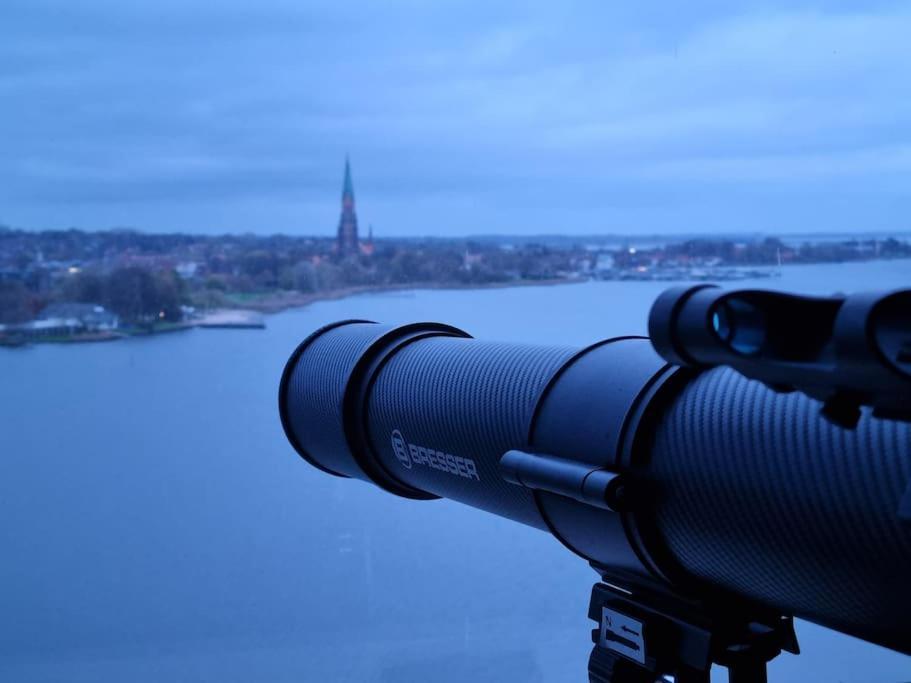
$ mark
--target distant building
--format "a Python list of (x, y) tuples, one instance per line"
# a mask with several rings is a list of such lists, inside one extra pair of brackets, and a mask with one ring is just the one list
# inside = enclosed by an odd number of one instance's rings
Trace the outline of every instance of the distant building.
[(337, 234), (336, 251), (341, 254), (348, 255), (358, 253), (359, 247), (358, 227), (355, 206), (355, 200), (349, 160), (346, 156), (342, 198), (342, 207)]
[(185, 261), (177, 264), (174, 268), (180, 278), (187, 280), (195, 278), (199, 270), (199, 264), (194, 261)]
[(20, 281), (24, 279), (25, 273), (24, 269), (16, 268), (18, 267), (10, 267), (0, 266), (0, 282), (7, 281)]
[(72, 318), (55, 318), (40, 319), (14, 326), (9, 327), (10, 331), (15, 334), (27, 338), (58, 337), (71, 336), (84, 330), (78, 319)]
[(598, 253), (594, 266), (594, 270), (601, 272), (612, 270), (615, 266), (615, 259), (612, 253), (606, 252)]
[(66, 328), (72, 331), (98, 332), (116, 330), (119, 326), (119, 319), (117, 315), (106, 310), (103, 306), (89, 303), (58, 303), (49, 305), (43, 309), (34, 324), (39, 327), (46, 327)]
[(359, 245), (360, 252), (366, 256), (370, 256), (375, 252), (375, 247), (373, 237), (373, 228), (372, 223), (368, 229), (368, 235), (367, 240)]
[(466, 249), (463, 255), (463, 262), (462, 266), (463, 270), (470, 271), (474, 269), (477, 266), (483, 263), (484, 259), (483, 253), (473, 253)]

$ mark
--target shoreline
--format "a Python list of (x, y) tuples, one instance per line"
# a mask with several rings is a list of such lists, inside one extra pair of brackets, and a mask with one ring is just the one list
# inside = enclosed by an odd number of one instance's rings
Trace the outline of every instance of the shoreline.
[(497, 289), (536, 286), (552, 286), (587, 282), (587, 278), (573, 277), (569, 278), (554, 278), (538, 280), (526, 280), (472, 284), (420, 283), (406, 283), (375, 286), (371, 285), (355, 286), (322, 292), (307, 293), (287, 291), (266, 294), (259, 300), (239, 301), (237, 306), (221, 310), (250, 310), (266, 315), (270, 315), (293, 309), (303, 308), (312, 304), (324, 301), (333, 301), (363, 294), (373, 294), (402, 291), (433, 290), (451, 290), (456, 291)]
[(197, 319), (168, 324), (157, 328), (99, 331), (63, 337), (28, 338), (0, 336), (0, 348), (18, 348), (41, 344), (81, 344), (114, 341), (136, 337), (146, 337), (197, 329), (264, 329), (266, 325), (262, 317), (300, 308), (324, 301), (332, 301), (365, 294), (375, 294), (387, 292), (427, 290), (479, 290), (537, 286), (551, 286), (583, 283), (587, 278), (571, 277), (472, 284), (408, 283), (375, 286), (369, 285), (348, 287), (322, 292), (306, 293), (289, 291), (273, 292), (248, 301), (238, 301), (235, 306), (208, 310)]
[[(200, 311), (198, 317), (180, 322), (154, 325), (150, 329), (128, 328), (55, 337), (31, 337), (16, 334), (5, 336), (0, 332), (0, 349), (24, 347), (40, 344), (80, 344), (165, 334), (192, 329), (261, 329), (266, 327), (264, 317), (326, 301), (333, 301), (366, 294), (380, 294), (394, 292), (414, 292), (424, 290), (442, 290), (463, 291), (580, 284), (594, 280), (590, 277), (571, 276), (536, 280), (518, 280), (483, 283), (455, 283), (421, 282), (379, 285), (350, 286), (332, 290), (308, 293), (284, 290), (228, 297), (225, 306)], [(844, 264), (846, 262), (820, 262), (803, 264), (787, 264), (784, 269), (794, 266), (819, 266)], [(867, 262), (892, 261), (897, 259), (873, 259)], [(640, 281), (634, 278), (628, 281)]]

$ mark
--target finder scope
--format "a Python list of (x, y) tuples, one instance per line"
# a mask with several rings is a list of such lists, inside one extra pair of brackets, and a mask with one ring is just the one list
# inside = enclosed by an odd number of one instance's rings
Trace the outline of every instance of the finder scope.
[[(649, 324), (660, 355), (646, 337), (619, 337), (581, 348), (485, 342), (444, 324), (422, 323), (393, 327), (362, 321), (344, 321), (313, 332), (292, 354), (280, 382), (279, 407), (285, 434), (302, 458), (327, 473), (369, 481), (396, 495), (416, 499), (449, 498), (545, 530), (592, 565), (604, 579), (593, 592), (590, 616), (599, 623), (589, 673), (592, 681), (640, 681), (639, 675), (672, 674), (682, 681), (706, 681), (712, 661), (730, 667), (732, 680), (764, 681), (764, 664), (782, 649), (797, 651), (790, 620), (794, 615), (911, 655), (911, 426), (901, 411), (908, 407), (908, 364), (902, 350), (910, 342), (908, 292), (866, 297), (864, 307), (850, 298), (810, 299), (750, 291), (741, 295), (702, 287), (671, 290), (657, 301)], [(837, 397), (856, 411), (820, 411)], [(861, 334), (837, 317), (846, 305)], [(781, 306), (796, 310), (805, 324), (794, 326)], [(887, 381), (865, 381), (864, 362)], [(788, 356), (788, 334), (802, 351)], [(798, 338), (813, 319), (813, 339)], [(874, 350), (882, 338), (892, 358)]]

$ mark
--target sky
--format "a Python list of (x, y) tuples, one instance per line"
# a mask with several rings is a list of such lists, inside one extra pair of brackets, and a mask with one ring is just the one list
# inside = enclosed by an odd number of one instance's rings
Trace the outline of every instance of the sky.
[(1, 0), (0, 13), (0, 224), (33, 229), (130, 227), (150, 231), (335, 234), (345, 154), (350, 154), (360, 222), (382, 236), (529, 234), (908, 231), (911, 227), (911, 10), (910, 3), (687, 2), (635, 3), (511, 0), (505, 2), (304, 0)]

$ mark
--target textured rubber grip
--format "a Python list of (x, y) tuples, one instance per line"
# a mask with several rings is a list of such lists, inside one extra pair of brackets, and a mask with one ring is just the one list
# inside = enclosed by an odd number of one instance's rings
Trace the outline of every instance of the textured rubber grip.
[(702, 581), (728, 589), (791, 614), (907, 652), (911, 649), (911, 524), (898, 518), (899, 502), (911, 479), (911, 427), (906, 423), (875, 419), (866, 413), (855, 430), (839, 428), (820, 417), (820, 404), (798, 393), (780, 394), (727, 368), (701, 374), (686, 386), (658, 421), (647, 471), (660, 496), (655, 518), (661, 540), (683, 570)]
[(381, 369), (367, 395), (368, 437), (377, 458), (402, 481), (420, 490), (459, 501), (540, 528), (545, 528), (530, 491), (506, 482), (499, 472), (499, 458), (508, 450), (526, 447), (529, 428), (538, 397), (555, 372), (574, 354), (575, 349), (485, 342), (467, 339), (439, 337), (420, 340), (397, 351)]

